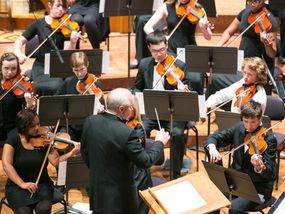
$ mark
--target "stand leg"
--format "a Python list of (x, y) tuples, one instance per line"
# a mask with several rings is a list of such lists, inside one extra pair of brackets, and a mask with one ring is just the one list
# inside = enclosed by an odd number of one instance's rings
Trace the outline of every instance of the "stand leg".
[(174, 179), (173, 164), (174, 166), (173, 159), (174, 161), (173, 145), (173, 115), (172, 113), (174, 112), (171, 112), (170, 115), (170, 180), (173, 180)]

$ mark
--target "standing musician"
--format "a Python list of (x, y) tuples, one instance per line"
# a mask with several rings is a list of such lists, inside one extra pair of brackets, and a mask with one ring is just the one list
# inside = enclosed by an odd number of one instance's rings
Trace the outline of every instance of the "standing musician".
[[(264, 59), (272, 75), (274, 70), (274, 58), (276, 54), (277, 50), (276, 44), (277, 28), (277, 23), (275, 18), (272, 13), (265, 8), (264, 4), (264, 0), (247, 0), (248, 7), (242, 10), (223, 33), (219, 41), (218, 40), (217, 46), (221, 46), (225, 45), (228, 40), (238, 31), (242, 33), (241, 40), (239, 48), (244, 51), (244, 57), (259, 57)], [(228, 75), (214, 74), (212, 80), (213, 80), (208, 92), (209, 95), (214, 93), (222, 88), (224, 88), (240, 79), (240, 75)], [(259, 33), (259, 26), (258, 22), (247, 30), (246, 29), (252, 22), (256, 20), (259, 16), (262, 18), (258, 19), (262, 22), (262, 25), (268, 26), (266, 31), (262, 31)], [(267, 94), (271, 94), (271, 87), (268, 85), (265, 87)]]
[(101, 14), (99, 14), (99, 0), (67, 0), (71, 6), (69, 13), (73, 14), (72, 16), (72, 20), (78, 23), (81, 29), (83, 25), (85, 25), (89, 40), (93, 48), (100, 48), (100, 42), (104, 40), (108, 35), (110, 31), (109, 28), (109, 19), (107, 18), (103, 18)]
[[(8, 180), (5, 189), (5, 194), (11, 207), (16, 214), (32, 214), (34, 209), (37, 214), (47, 214), (51, 213), (53, 195), (54, 187), (47, 170), (48, 162), (45, 163), (39, 182), (36, 184), (37, 177), (38, 175), (47, 151), (47, 147), (35, 148), (31, 141), (34, 138), (38, 136), (40, 128), (40, 123), (39, 118), (35, 111), (27, 109), (23, 109), (16, 115), (16, 125), (17, 129), (12, 130), (9, 134), (4, 146), (2, 161), (4, 171), (8, 177)], [(80, 146), (78, 142), (71, 151), (61, 156), (60, 157), (56, 150), (52, 148), (48, 155), (48, 159), (51, 164), (57, 167), (60, 161), (63, 161), (76, 154), (80, 151)]]
[[(77, 41), (80, 36), (80, 32), (75, 31), (71, 31), (69, 38), (65, 37), (59, 30), (55, 33), (54, 33), (50, 40), (44, 43), (42, 47), (35, 53), (36, 59), (33, 65), (32, 70), (32, 78), (35, 84), (36, 93), (40, 95), (50, 95), (55, 93), (58, 88), (62, 84), (62, 80), (59, 78), (51, 78), (47, 75), (44, 74), (44, 63), (45, 53), (48, 53), (55, 48), (68, 50), (75, 49)], [(24, 45), (35, 36), (38, 35), (39, 41), (41, 42), (45, 40), (53, 31), (51, 27), (52, 24), (55, 23), (65, 14), (66, 2), (65, 0), (49, 0), (48, 5), (50, 14), (32, 23), (22, 35), (18, 37), (14, 45), (14, 49), (16, 54), (19, 58), (20, 64), (24, 63), (27, 57), (25, 55), (22, 51)]]
[(133, 96), (128, 89), (118, 88), (111, 91), (107, 97), (107, 111), (101, 114), (89, 116), (85, 121), (81, 141), (81, 154), (90, 171), (89, 193), (90, 199), (90, 209), (95, 213), (113, 214), (114, 213), (138, 213), (138, 197), (137, 188), (134, 181), (134, 164), (142, 168), (148, 168), (157, 161), (165, 145), (169, 139), (169, 134), (163, 130), (158, 131), (153, 145), (149, 151), (145, 151), (141, 143), (140, 137), (136, 130), (129, 127), (124, 123), (134, 116)]
[[(152, 56), (144, 59), (141, 62), (138, 69), (138, 73), (136, 77), (135, 86), (135, 91), (141, 92), (145, 89), (172, 90), (179, 90), (183, 91), (188, 88), (190, 88), (190, 81), (189, 73), (186, 69), (186, 65), (182, 62), (178, 60), (176, 61), (177, 67), (181, 69), (184, 73), (184, 77), (181, 81), (182, 84), (172, 85), (169, 84), (164, 75), (162, 79), (157, 70), (158, 64), (162, 65), (168, 56), (167, 51), (167, 42), (163, 32), (156, 31), (147, 35), (147, 44)], [(173, 167), (174, 172), (173, 174), (175, 178), (179, 177), (182, 164), (185, 146), (185, 140), (184, 133), (186, 122), (178, 122), (174, 122), (173, 136), (173, 140), (174, 168)], [(152, 129), (158, 129), (158, 122), (147, 118), (143, 117), (143, 122), (146, 132), (147, 136), (150, 137), (150, 133)], [(161, 121), (162, 127), (169, 129), (169, 125), (170, 125), (168, 121)]]
[[(35, 99), (31, 95), (32, 91), (28, 91), (31, 93), (26, 93), (22, 91), (15, 91), (18, 93), (14, 93), (14, 90), (12, 90), (4, 96), (4, 93), (9, 89), (4, 87), (8, 84), (12, 87), (13, 83), (16, 82), (15, 77), (20, 75), (21, 70), (20, 69), (18, 57), (13, 53), (4, 53), (0, 59), (0, 76), (1, 82), (0, 93), (3, 97), (0, 102), (0, 146), (2, 147), (7, 137), (7, 133), (11, 130), (15, 128), (15, 121), (16, 115), (21, 109), (25, 107), (27, 108), (34, 109), (36, 104)], [(33, 87), (30, 82), (25, 82), (29, 85), (29, 89)]]
[(212, 108), (217, 105), (232, 99), (231, 110), (233, 112), (241, 112), (242, 108), (247, 101), (251, 99), (261, 104), (262, 109), (263, 113), (265, 110), (267, 99), (265, 90), (263, 86), (267, 83), (267, 66), (265, 62), (261, 58), (257, 57), (252, 57), (248, 58), (245, 58), (242, 68), (243, 78), (237, 82), (231, 85), (226, 88), (222, 89), (209, 97), (206, 101), (206, 108)]
[[(183, 8), (188, 6), (186, 5), (195, 2), (195, 10), (198, 5), (195, 0), (168, 0), (162, 4), (156, 11), (150, 19), (145, 25), (144, 30), (146, 34), (153, 32), (155, 28), (161, 21), (165, 21), (167, 24), (167, 31), (169, 35), (177, 24), (181, 18), (177, 14), (176, 12), (178, 8)], [(168, 48), (171, 53), (176, 53), (178, 48), (183, 48), (187, 45), (197, 45), (195, 37), (196, 27), (197, 23), (191, 23), (186, 17), (168, 40)], [(206, 14), (203, 8), (198, 9), (204, 13), (203, 19), (198, 20), (198, 25), (202, 32), (205, 39), (210, 40), (212, 35), (211, 29), (208, 22)], [(203, 88), (201, 74), (197, 73), (192, 73), (191, 82), (192, 88), (200, 94), (203, 94)], [(188, 13), (188, 10), (184, 9), (186, 14)]]
[[(84, 52), (80, 51), (81, 52), (75, 52), (71, 54), (70, 59), (70, 63), (72, 70), (75, 75), (70, 77), (67, 77), (64, 81), (60, 88), (59, 87), (56, 93), (57, 95), (76, 94), (83, 94), (86, 90), (86, 94), (90, 94), (89, 93), (87, 89), (92, 83), (94, 85), (90, 87), (91, 91), (92, 94), (94, 91), (95, 96), (102, 102), (104, 102), (101, 89), (101, 83), (94, 74), (88, 73), (88, 71), (89, 61), (87, 56)], [(82, 132), (82, 125), (77, 124), (79, 125), (73, 125), (69, 126), (69, 128), (68, 132), (73, 140), (78, 141), (80, 141)], [(81, 89), (80, 84), (84, 85), (87, 80), (88, 79), (89, 86), (86, 82), (86, 86)], [(98, 110), (101, 111), (104, 109), (104, 105), (99, 104), (100, 109)]]
[[(226, 130), (217, 132), (206, 139), (205, 146), (208, 150), (210, 155), (210, 162), (214, 163), (221, 160), (221, 156), (217, 149), (231, 144), (235, 147), (245, 143), (245, 145), (234, 152), (231, 168), (247, 173), (251, 178), (256, 189), (263, 201), (270, 198), (272, 194), (275, 174), (275, 164), (277, 142), (272, 132), (262, 133), (261, 130), (266, 128), (261, 127), (262, 115), (262, 109), (259, 103), (252, 100), (246, 104), (241, 112), (242, 122), (240, 122), (231, 128)], [(238, 197), (233, 199), (231, 205), (231, 213), (236, 214), (243, 213), (258, 205), (256, 203), (241, 197)], [(251, 154), (250, 150), (252, 146), (253, 141), (255, 141), (259, 150), (265, 150), (262, 152), (259, 151), (259, 155), (255, 152)], [(250, 140), (245, 140), (248, 135)]]

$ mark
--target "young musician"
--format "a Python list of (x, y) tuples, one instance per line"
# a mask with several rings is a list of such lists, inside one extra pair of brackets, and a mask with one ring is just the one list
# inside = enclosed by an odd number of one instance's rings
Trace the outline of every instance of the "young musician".
[[(24, 107), (33, 109), (36, 104), (35, 100), (30, 93), (23, 93), (23, 95), (17, 97), (12, 90), (4, 96), (4, 94), (8, 89), (4, 89), (7, 82), (11, 83), (16, 82), (15, 77), (20, 74), (21, 70), (20, 69), (18, 57), (13, 53), (4, 53), (0, 59), (0, 81), (1, 79), (0, 95), (4, 97), (0, 100), (0, 146), (2, 147), (7, 137), (7, 133), (15, 127), (15, 118), (17, 113)], [(12, 85), (14, 84), (9, 84)]]
[[(177, 67), (181, 69), (184, 73), (184, 77), (181, 81), (177, 86), (170, 85), (165, 77), (161, 78), (157, 71), (157, 63), (161, 65), (168, 56), (167, 51), (167, 42), (163, 32), (156, 31), (147, 35), (147, 44), (152, 56), (142, 60), (139, 66), (138, 73), (136, 77), (135, 86), (135, 91), (141, 92), (145, 89), (170, 90), (179, 90), (183, 91), (189, 88), (190, 82), (189, 72), (187, 71), (184, 63), (178, 60), (176, 62)], [(175, 178), (179, 177), (182, 166), (183, 157), (184, 153), (185, 143), (184, 133), (186, 122), (180, 122), (174, 121), (173, 138), (173, 144), (174, 164), (173, 173)], [(152, 129), (159, 129), (157, 121), (153, 120), (143, 117), (143, 122), (148, 138)], [(169, 122), (160, 120), (160, 122), (163, 128), (169, 128)]]
[[(197, 24), (201, 30), (205, 39), (210, 40), (212, 35), (211, 29), (210, 29), (206, 14), (203, 8), (199, 9), (205, 13), (205, 16), (198, 21), (198, 23), (192, 23), (186, 17), (168, 40), (168, 50), (172, 53), (177, 53), (177, 48), (183, 48), (187, 45), (197, 45), (195, 37), (196, 27)], [(154, 31), (158, 24), (163, 21), (167, 23), (167, 31), (169, 35), (178, 23), (181, 18), (176, 14), (176, 10), (177, 10), (179, 6), (187, 5), (189, 3), (195, 1), (197, 4), (196, 0), (168, 0), (162, 4), (156, 11), (147, 23), (145, 24), (144, 29), (145, 33), (148, 34)], [(200, 94), (203, 94), (202, 76), (198, 73), (192, 73), (191, 82), (192, 88)], [(187, 13), (187, 10), (184, 11)]]
[[(36, 182), (47, 151), (47, 147), (43, 146), (40, 148), (35, 148), (31, 141), (34, 138), (39, 137), (40, 123), (38, 115), (33, 110), (23, 109), (16, 115), (16, 125), (17, 129), (12, 130), (9, 134), (4, 146), (2, 161), (3, 168), (8, 178), (8, 179), (5, 189), (5, 194), (10, 205), (14, 212), (18, 214), (32, 214), (34, 209), (37, 214), (47, 214), (51, 213), (54, 186), (48, 174), (47, 165), (48, 167), (48, 162), (45, 163), (41, 176), (38, 183)], [(61, 156), (60, 157), (56, 150), (52, 148), (48, 156), (48, 161), (57, 168), (60, 161), (63, 161), (79, 152), (80, 148), (80, 144), (75, 144), (73, 149), (69, 152)]]
[(251, 99), (256, 101), (260, 103), (264, 113), (267, 99), (264, 86), (267, 82), (267, 66), (262, 58), (256, 57), (252, 57), (250, 58), (246, 58), (242, 67), (243, 77), (242, 79), (235, 83), (234, 83), (226, 88), (222, 89), (209, 97), (206, 101), (206, 108), (213, 108), (218, 105), (231, 99), (232, 99), (231, 110), (233, 112), (240, 112), (243, 106), (247, 101)]
[(145, 151), (142, 145), (137, 131), (129, 127), (124, 123), (134, 116), (133, 96), (129, 90), (118, 88), (111, 91), (107, 97), (107, 111), (101, 114), (89, 116), (85, 121), (83, 131), (81, 142), (81, 150), (82, 156), (90, 171), (90, 184), (89, 188), (90, 202), (90, 209), (95, 213), (102, 213), (106, 214), (119, 213), (138, 213), (138, 198), (137, 188), (134, 181), (134, 164), (142, 168), (148, 168), (159, 158), (164, 146), (169, 139), (169, 134), (163, 130), (157, 131), (156, 139), (152, 147), (149, 151)]
[[(51, 52), (51, 50), (65, 49), (66, 50), (71, 49), (75, 49), (77, 41), (80, 35), (80, 32), (72, 31), (69, 38), (67, 38), (58, 30), (49, 40), (45, 42), (41, 48), (35, 53), (36, 59), (33, 65), (32, 70), (32, 78), (35, 84), (36, 93), (40, 95), (47, 95), (54, 94), (58, 88), (62, 84), (62, 80), (58, 78), (50, 78), (48, 75), (44, 74), (44, 64), (45, 54)], [(54, 21), (61, 18), (65, 14), (66, 2), (65, 0), (49, 0), (48, 4), (49, 10), (49, 14), (42, 18), (32, 23), (20, 37), (18, 37), (14, 45), (14, 50), (19, 59), (20, 64), (24, 63), (27, 57), (22, 51), (27, 42), (37, 35), (40, 42), (44, 41), (53, 31), (51, 25)]]
[[(252, 100), (246, 104), (241, 112), (242, 121), (231, 128), (226, 130), (217, 132), (206, 139), (205, 146), (209, 152), (210, 156), (210, 162), (214, 163), (221, 160), (221, 155), (217, 149), (232, 144), (234, 148), (245, 143), (245, 139), (248, 135), (250, 140), (242, 147), (236, 150), (233, 154), (233, 161), (231, 167), (232, 168), (248, 174), (251, 178), (256, 189), (262, 201), (269, 199), (272, 195), (275, 173), (275, 168), (276, 150), (277, 142), (271, 130), (263, 134), (263, 128), (261, 124), (262, 118), (262, 109), (261, 104)], [(258, 205), (256, 203), (241, 197), (237, 197), (231, 201), (231, 209), (230, 213), (237, 214), (245, 213), (245, 212)], [(262, 144), (265, 143), (266, 147), (265, 152), (258, 152), (261, 154), (254, 154), (250, 155), (249, 149), (252, 145), (252, 141), (256, 141), (260, 148), (263, 148)]]
[[(56, 95), (80, 94), (84, 94), (86, 91), (86, 94), (95, 93), (95, 95), (103, 104), (104, 102), (101, 89), (101, 83), (94, 74), (88, 73), (89, 60), (87, 56), (83, 51), (79, 51), (71, 54), (70, 59), (70, 65), (72, 69), (74, 76), (68, 77), (64, 80), (63, 84), (57, 89)], [(68, 132), (73, 140), (80, 141), (82, 132), (82, 124), (77, 124), (75, 125), (70, 125)], [(98, 104), (100, 112), (104, 109), (104, 105)], [(87, 90), (92, 83), (94, 85), (90, 87), (91, 91)], [(86, 81), (89, 80), (89, 86)], [(83, 87), (78, 87), (81, 86)]]

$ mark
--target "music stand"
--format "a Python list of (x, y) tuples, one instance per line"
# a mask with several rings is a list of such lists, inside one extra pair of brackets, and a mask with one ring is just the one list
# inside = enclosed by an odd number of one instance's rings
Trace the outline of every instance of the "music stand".
[(51, 51), (50, 53), (45, 55), (45, 74), (50, 74), (51, 77), (58, 77), (65, 78), (73, 75), (71, 66), (70, 65), (70, 55), (75, 52), (82, 51), (87, 55), (89, 62), (88, 71), (98, 77), (101, 76), (102, 70), (103, 51), (100, 49), (91, 49), (89, 50), (61, 50), (59, 51), (61, 55), (64, 60), (64, 63), (60, 63), (60, 62), (55, 51)]
[(284, 10), (285, 8), (285, 3), (284, 1), (276, 0), (269, 0), (269, 7), (271, 11), (273, 9), (278, 11), (280, 10)]
[[(232, 198), (232, 195), (242, 197), (251, 201), (258, 203), (260, 203), (260, 199), (257, 192), (255, 187), (251, 179), (248, 174), (232, 169), (227, 169), (219, 165), (210, 163), (202, 160), (202, 162), (210, 178), (217, 187), (222, 191), (229, 194), (229, 198), (231, 202)], [(221, 179), (217, 179), (218, 176)]]
[(67, 128), (69, 124), (82, 124), (87, 116), (92, 115), (96, 112), (95, 106), (97, 101), (94, 95), (55, 95), (53, 96), (43, 96), (39, 98), (37, 106), (37, 112), (40, 118), (41, 125), (48, 126), (54, 125), (60, 118), (60, 125), (66, 125)]
[(104, 5), (104, 16), (128, 16), (128, 87), (130, 87), (130, 45), (131, 25), (131, 16), (136, 15), (145, 15), (152, 14), (153, 2), (153, 0), (143, 0), (145, 1), (137, 0), (105, 0)]
[(226, 129), (230, 128), (236, 124), (241, 121), (241, 117), (240, 113), (237, 113), (225, 111), (217, 111), (215, 112), (216, 116), (216, 122), (218, 126), (218, 129), (222, 131), (222, 130), (226, 130)]
[[(186, 64), (189, 70), (194, 72), (203, 73), (204, 79), (206, 79), (207, 84), (207, 88), (209, 88), (211, 84), (212, 80), (212, 73), (225, 74), (236, 74), (238, 69), (238, 49), (234, 47), (224, 47), (206, 46), (202, 46), (186, 45), (185, 48), (185, 54)], [(208, 114), (208, 136), (210, 133), (210, 114)], [(207, 76), (208, 71), (210, 76), (209, 82)]]
[[(89, 170), (82, 158), (80, 154), (79, 156), (75, 156), (70, 158), (66, 161), (66, 166), (61, 167), (61, 165), (58, 170), (58, 175), (59, 179), (63, 179), (65, 183), (66, 184), (63, 184), (65, 187), (66, 198), (67, 210), (69, 214), (69, 211), (81, 214), (85, 214), (84, 212), (74, 208), (70, 207), (68, 199), (68, 193), (70, 189), (75, 188), (88, 188), (89, 184)], [(64, 210), (64, 208), (61, 208), (51, 213), (53, 214), (62, 213)]]
[[(199, 113), (198, 96), (197, 92), (185, 92), (169, 90), (157, 90), (145, 89), (143, 92), (145, 108), (145, 113), (146, 117), (150, 119), (157, 120), (155, 112), (155, 107), (159, 115), (159, 119), (162, 120), (170, 121), (170, 134), (171, 138), (170, 143), (170, 179), (173, 180), (173, 151), (172, 146), (173, 138), (172, 140), (173, 128), (173, 121), (199, 121)], [(198, 155), (198, 145), (196, 145), (196, 155), (197, 167), (198, 165), (199, 158)], [(197, 169), (198, 172), (198, 166)]]

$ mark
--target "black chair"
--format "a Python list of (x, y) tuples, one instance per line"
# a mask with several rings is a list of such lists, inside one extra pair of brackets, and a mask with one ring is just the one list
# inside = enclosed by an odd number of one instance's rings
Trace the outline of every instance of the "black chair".
[[(282, 121), (285, 117), (285, 110), (283, 101), (278, 97), (268, 96), (267, 97), (267, 102), (265, 111), (265, 115), (269, 116), (271, 120), (280, 121)], [(275, 188), (277, 191), (278, 187), (279, 176), (280, 162), (280, 154), (285, 148), (285, 135), (281, 133), (274, 132), (277, 142), (277, 164), (276, 169), (277, 167), (276, 175), (276, 179)]]
[[(65, 214), (67, 214), (67, 204), (64, 198), (64, 194), (59, 190), (56, 188), (54, 188), (53, 200), (52, 203), (55, 204), (60, 203), (64, 206), (62, 212), (63, 210)], [(0, 213), (2, 213), (2, 206), (5, 205), (7, 207), (11, 209), (11, 208), (7, 200), (6, 196), (5, 196), (1, 199), (0, 204)]]

